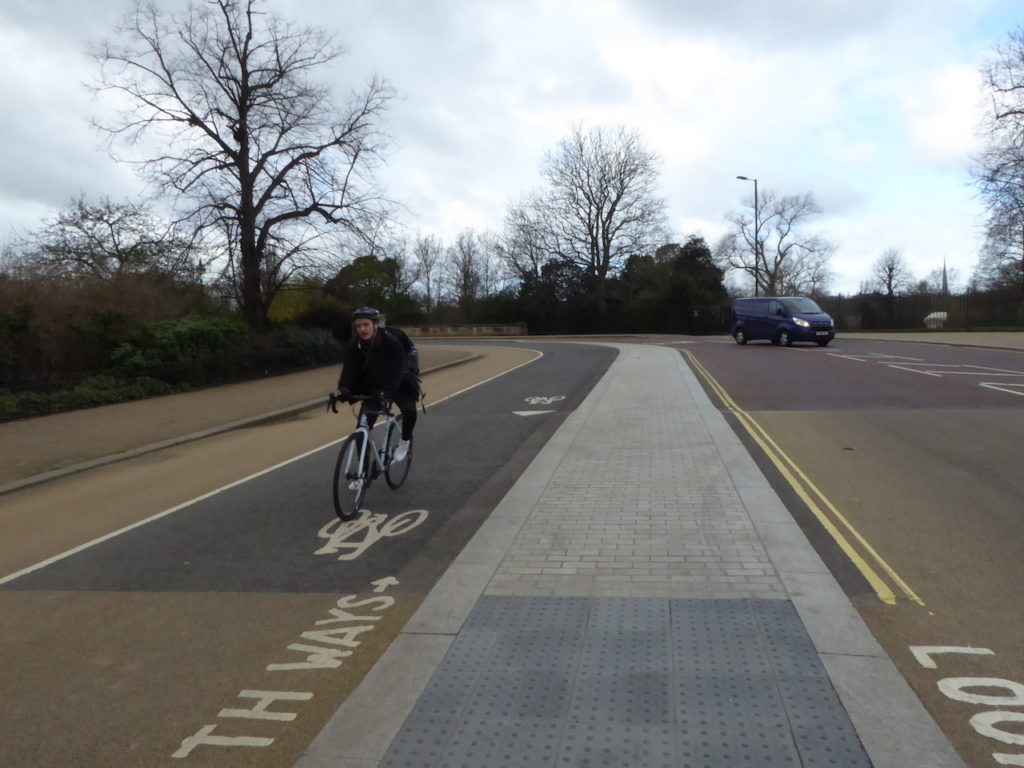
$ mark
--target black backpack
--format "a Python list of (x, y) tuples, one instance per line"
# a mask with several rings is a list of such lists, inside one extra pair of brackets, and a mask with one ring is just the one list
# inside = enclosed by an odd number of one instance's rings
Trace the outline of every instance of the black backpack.
[(405, 332), (398, 328), (394, 327), (384, 327), (383, 330), (401, 343), (406, 354), (406, 366), (408, 370), (418, 377), (419, 375), (419, 361), (418, 350)]

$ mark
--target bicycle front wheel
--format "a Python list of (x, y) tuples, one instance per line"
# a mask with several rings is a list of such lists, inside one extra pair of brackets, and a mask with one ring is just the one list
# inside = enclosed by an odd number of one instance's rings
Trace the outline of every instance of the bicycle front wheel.
[(351, 520), (357, 515), (364, 499), (369, 483), (369, 477), (360, 461), (363, 450), (364, 434), (356, 431), (345, 440), (340, 449), (334, 472), (333, 493), (336, 514), (343, 521)]
[(413, 456), (413, 443), (411, 438), (407, 455), (399, 463), (393, 460), (394, 454), (401, 440), (401, 419), (400, 417), (388, 423), (386, 439), (386, 445), (385, 480), (390, 488), (397, 489), (404, 483), (410, 470)]

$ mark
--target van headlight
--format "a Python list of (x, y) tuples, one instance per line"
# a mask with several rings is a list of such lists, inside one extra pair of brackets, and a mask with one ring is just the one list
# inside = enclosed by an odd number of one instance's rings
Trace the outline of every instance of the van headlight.
[(810, 328), (811, 323), (803, 319), (799, 318), (794, 318), (793, 322), (798, 326), (806, 328)]

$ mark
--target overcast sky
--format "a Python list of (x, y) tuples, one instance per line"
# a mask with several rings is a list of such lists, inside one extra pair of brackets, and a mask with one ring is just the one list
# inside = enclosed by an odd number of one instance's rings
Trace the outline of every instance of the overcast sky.
[[(981, 113), (979, 65), (987, 53), (1024, 19), (1019, 0), (390, 0), (267, 0), (266, 6), (291, 20), (328, 28), (350, 51), (324, 74), (343, 95), (376, 74), (388, 79), (400, 95), (388, 111), (387, 122), (394, 144), (381, 177), (388, 195), (407, 206), (401, 218), (413, 234), (434, 234), (449, 243), (462, 228), (500, 231), (507, 206), (540, 184), (540, 162), (575, 123), (635, 128), (661, 160), (661, 189), (676, 236), (703, 235), (712, 247), (725, 231), (724, 215), (750, 201), (753, 186), (734, 177), (757, 177), (761, 190), (815, 194), (824, 212), (811, 228), (836, 243), (833, 290), (854, 293), (883, 249), (898, 248), (919, 278), (946, 262), (966, 281), (977, 260), (983, 212), (969, 187), (967, 171)], [(100, 108), (82, 84), (95, 76), (95, 66), (85, 55), (87, 43), (109, 37), (112, 25), (132, 4), (118, 0), (0, 0), (0, 241), (30, 229), (78, 194), (123, 200), (141, 189), (130, 169), (109, 159), (87, 121)]]

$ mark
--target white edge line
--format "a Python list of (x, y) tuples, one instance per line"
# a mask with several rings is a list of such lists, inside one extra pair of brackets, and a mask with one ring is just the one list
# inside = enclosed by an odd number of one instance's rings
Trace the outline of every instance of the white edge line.
[[(343, 441), (348, 435), (342, 437), (226, 485), (158, 513), (150, 517), (109, 533), (18, 571), (0, 578), (0, 586), (7, 583), (125, 533), (148, 524), (201, 501), (311, 455)], [(541, 350), (531, 349), (537, 356), (503, 372), (437, 400), (433, 404), (440, 403), (471, 390), (536, 361), (545, 355)]]
[(903, 370), (929, 376), (942, 378), (942, 375), (938, 373), (911, 368), (901, 365), (888, 363), (886, 367)]
[(923, 362), (911, 362), (891, 363), (887, 363), (891, 366), (899, 365), (906, 366), (921, 366), (937, 368), (957, 368), (962, 367), (961, 364), (944, 364), (927, 362), (921, 361)]
[(1024, 387), (1024, 384), (999, 384), (987, 382), (980, 382), (979, 386), (1015, 395), (1024, 396), (1024, 391), (1017, 391), (1008, 387)]
[(1024, 372), (1003, 373), (999, 373), (988, 371), (951, 371), (942, 373), (949, 375), (980, 376), (1003, 376), (1013, 378), (1019, 378), (1024, 375)]

